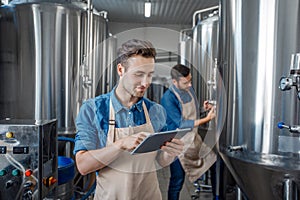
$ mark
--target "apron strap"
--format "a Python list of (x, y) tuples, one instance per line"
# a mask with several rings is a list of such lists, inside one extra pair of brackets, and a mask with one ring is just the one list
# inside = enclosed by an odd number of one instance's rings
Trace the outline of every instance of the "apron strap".
[[(184, 103), (181, 98), (180, 96), (176, 91), (174, 87), (175, 87), (176, 86), (172, 85), (173, 87), (170, 87), (173, 92), (181, 104), (183, 105)], [(193, 102), (194, 100), (193, 96), (190, 91), (187, 91), (192, 99)]]
[(151, 124), (151, 122), (147, 107), (146, 106), (144, 100), (142, 104), (144, 112), (146, 120), (147, 125), (148, 124)]
[[(115, 113), (114, 108), (113, 108), (111, 99), (110, 98), (109, 109), (109, 127), (107, 135), (107, 145), (112, 144), (115, 140), (115, 127), (116, 123), (115, 118)], [(113, 134), (110, 134), (110, 132), (111, 130)]]

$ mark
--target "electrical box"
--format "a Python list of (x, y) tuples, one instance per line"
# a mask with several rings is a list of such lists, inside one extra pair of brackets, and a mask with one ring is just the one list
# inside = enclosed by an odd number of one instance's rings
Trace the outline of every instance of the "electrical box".
[(57, 175), (57, 135), (56, 120), (39, 121), (33, 120), (0, 120), (0, 186), (0, 199), (35, 199), (39, 200), (45, 198), (57, 185), (58, 178)]

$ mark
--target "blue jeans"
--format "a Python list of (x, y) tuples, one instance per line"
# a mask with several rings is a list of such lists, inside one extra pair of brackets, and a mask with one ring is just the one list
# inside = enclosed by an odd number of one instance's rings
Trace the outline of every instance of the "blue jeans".
[(168, 200), (178, 200), (179, 198), (180, 192), (183, 186), (184, 181), (185, 177), (185, 173), (180, 162), (178, 158), (170, 165), (170, 171), (171, 175), (169, 184), (168, 193)]

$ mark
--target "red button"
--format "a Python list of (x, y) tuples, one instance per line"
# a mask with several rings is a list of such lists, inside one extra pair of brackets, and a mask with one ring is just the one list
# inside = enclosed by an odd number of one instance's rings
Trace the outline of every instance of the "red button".
[(55, 177), (50, 177), (49, 180), (50, 184), (48, 185), (52, 185), (57, 182), (57, 179), (53, 178)]
[(25, 176), (28, 177), (32, 175), (32, 170), (31, 169), (27, 169), (25, 172)]

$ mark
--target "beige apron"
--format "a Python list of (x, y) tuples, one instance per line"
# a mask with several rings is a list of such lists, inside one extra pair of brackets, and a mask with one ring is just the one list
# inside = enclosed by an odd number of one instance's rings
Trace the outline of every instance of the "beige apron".
[[(161, 200), (162, 198), (158, 183), (155, 165), (156, 163), (156, 156), (157, 152), (153, 152), (137, 155), (131, 155), (129, 151), (124, 151), (115, 161), (99, 171), (97, 178), (97, 185), (94, 199), (101, 200)], [(154, 132), (147, 109), (143, 101), (143, 108), (146, 120), (147, 123), (139, 126), (123, 128), (115, 128), (114, 121), (115, 123), (115, 112), (110, 101), (110, 123), (107, 138), (107, 142), (106, 146), (110, 145), (115, 141), (127, 136), (140, 132), (148, 132), (152, 133)]]
[[(187, 176), (191, 182), (195, 181), (211, 167), (217, 159), (216, 154), (203, 143), (201, 138), (197, 131), (197, 128), (193, 128), (192, 132), (185, 135), (182, 139), (184, 143), (184, 152), (178, 156), (183, 168), (185, 171)], [(197, 118), (196, 107), (195, 101), (190, 91), (188, 91), (190, 96), (192, 97), (192, 101), (187, 103), (183, 103), (182, 99), (181, 99), (179, 94), (174, 90), (173, 91), (180, 102), (182, 106), (182, 115), (184, 119), (194, 120)], [(199, 152), (201, 147), (201, 153), (204, 148), (205, 152), (209, 152), (204, 155)]]

